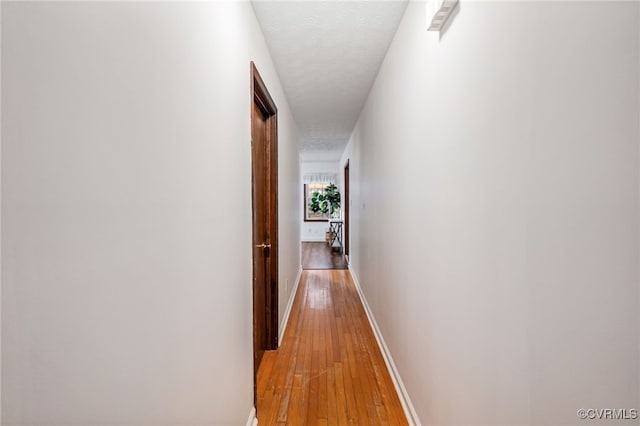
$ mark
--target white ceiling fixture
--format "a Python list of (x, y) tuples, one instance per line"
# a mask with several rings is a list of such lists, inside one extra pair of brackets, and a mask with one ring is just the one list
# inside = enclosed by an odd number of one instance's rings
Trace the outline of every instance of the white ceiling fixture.
[(301, 157), (303, 161), (337, 161), (345, 147), (407, 5), (407, 1), (268, 1), (252, 0), (253, 6), (301, 134)]
[(427, 4), (427, 19), (430, 24), (428, 31), (441, 31), (458, 3), (458, 0), (435, 0)]

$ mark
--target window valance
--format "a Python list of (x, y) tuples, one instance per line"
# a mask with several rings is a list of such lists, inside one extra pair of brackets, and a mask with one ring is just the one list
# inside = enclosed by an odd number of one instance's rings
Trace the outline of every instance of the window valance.
[(337, 174), (333, 173), (307, 173), (309, 174), (304, 174), (303, 179), (303, 184), (323, 184), (336, 183)]

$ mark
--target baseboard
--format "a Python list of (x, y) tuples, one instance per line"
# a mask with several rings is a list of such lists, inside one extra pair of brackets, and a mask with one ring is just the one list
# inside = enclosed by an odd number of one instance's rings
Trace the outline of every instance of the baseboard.
[(326, 237), (325, 239), (324, 234), (322, 237), (314, 238), (307, 238), (301, 241), (302, 242), (326, 242)]
[(280, 345), (284, 336), (285, 331), (288, 323), (288, 319), (290, 314), (295, 297), (302, 273), (302, 267), (299, 270), (292, 289), (289, 298), (283, 317), (282, 322), (280, 326), (280, 330), (278, 342), (278, 345)]
[[(300, 284), (300, 279), (302, 276), (302, 268), (298, 269), (298, 274), (291, 290), (291, 294), (289, 296), (289, 301), (285, 310), (284, 311), (284, 315), (282, 318), (282, 323), (280, 326), (280, 334), (278, 337), (278, 347), (282, 342), (282, 338), (284, 337), (284, 333), (287, 327), (287, 323), (289, 322), (289, 314), (291, 314), (291, 308), (293, 305), (293, 300), (296, 296), (296, 292), (298, 291), (298, 284)], [(251, 407), (251, 411), (247, 420), (247, 426), (258, 426), (258, 419), (256, 416), (256, 407)]]
[[(289, 300), (285, 309), (282, 322), (280, 328), (279, 341), (279, 345), (281, 344), (286, 328), (293, 303), (301, 277), (303, 269), (301, 267), (299, 270), (292, 289), (290, 295)], [(247, 421), (246, 426), (258, 426), (258, 420), (256, 416), (256, 411), (255, 407), (252, 407)]]
[(255, 407), (252, 407), (247, 421), (246, 426), (256, 426), (258, 425), (258, 421), (256, 415), (256, 411)]
[(358, 293), (363, 305), (370, 324), (382, 353), (384, 360), (393, 382), (408, 421), (410, 425), (415, 426), (422, 425), (415, 410), (395, 364), (378, 326), (375, 320), (361, 287), (357, 276), (349, 264), (349, 269)]

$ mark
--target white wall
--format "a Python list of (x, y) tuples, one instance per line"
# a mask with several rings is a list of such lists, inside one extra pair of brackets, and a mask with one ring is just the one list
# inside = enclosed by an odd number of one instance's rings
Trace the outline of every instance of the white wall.
[[(300, 224), (302, 241), (312, 242), (325, 241), (325, 232), (327, 232), (329, 227), (327, 222), (305, 222), (302, 209), (303, 201), (300, 202)], [(300, 170), (302, 178), (307, 173), (334, 173), (338, 179), (339, 176), (338, 163), (334, 161), (328, 162), (303, 162), (300, 163)], [(302, 188), (300, 188), (300, 192), (302, 193)]]
[(280, 291), (281, 315), (299, 267), (300, 204), (297, 131), (249, 2), (239, 3), (58, 3), (23, 2), (2, 4), (2, 155), (2, 424), (243, 425), (253, 404), (252, 386), (251, 249), (250, 59), (255, 61), (279, 108), (280, 224), (281, 240)]
[(639, 4), (635, 2), (500, 2), (461, 2), (456, 18), (442, 38), (426, 31), (424, 3), (410, 4), (370, 94), (345, 156), (355, 156), (359, 184), (354, 186), (353, 230), (360, 242), (352, 248), (353, 266), (423, 425), (516, 424), (554, 425), (580, 423), (575, 411), (580, 408), (636, 408), (639, 400), (639, 136)]

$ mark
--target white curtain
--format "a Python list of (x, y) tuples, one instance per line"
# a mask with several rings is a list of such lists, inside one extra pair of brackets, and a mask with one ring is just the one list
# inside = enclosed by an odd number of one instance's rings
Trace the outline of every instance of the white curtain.
[(323, 184), (336, 183), (337, 174), (333, 173), (312, 173), (303, 175), (303, 184)]

